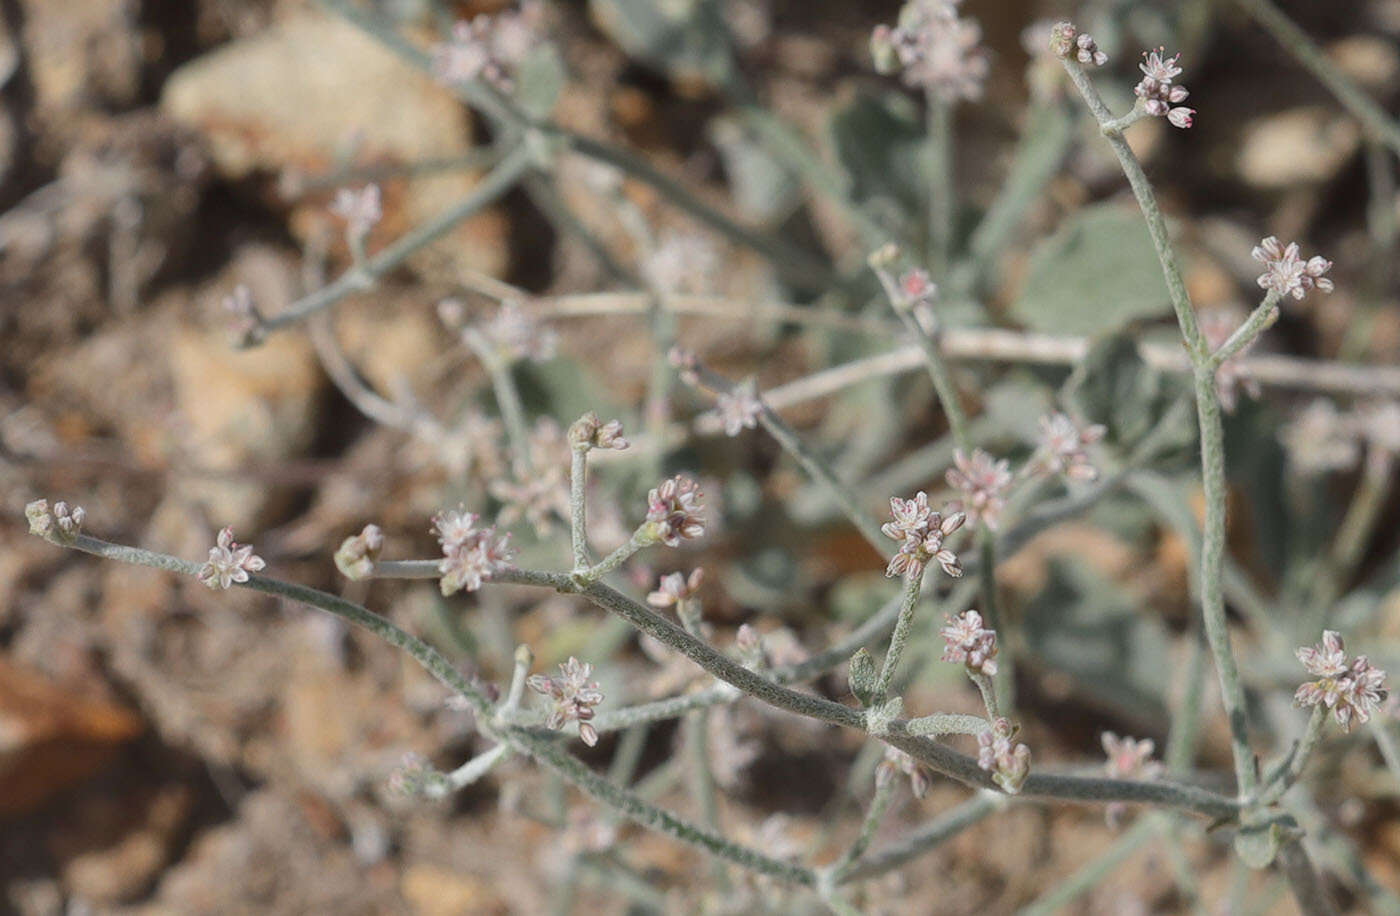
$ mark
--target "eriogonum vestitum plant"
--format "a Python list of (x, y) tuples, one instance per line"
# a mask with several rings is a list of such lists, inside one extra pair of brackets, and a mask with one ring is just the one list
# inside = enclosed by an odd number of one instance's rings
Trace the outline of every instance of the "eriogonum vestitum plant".
[[(976, 207), (958, 207), (954, 106), (980, 97), (993, 60), (953, 0), (911, 0), (869, 43), (877, 65), (923, 96), (915, 204), (881, 199), (846, 172), (849, 136), (832, 158), (803, 149), (804, 138), (746, 101), (746, 138), (848, 226), (797, 247), (758, 220), (740, 224), (635, 154), (557, 123), (536, 95), (543, 6), (531, 2), (456, 24), (425, 54), (388, 20), (371, 19), (484, 119), (494, 161), (461, 220), (522, 183), (559, 231), (578, 235), (623, 289), (561, 306), (562, 297), (462, 275), (462, 298), (441, 300), (438, 316), (477, 367), (440, 417), (410, 395), (382, 397), (350, 370), (332, 379), (360, 410), (430, 446), (453, 481), (432, 524), (441, 556), (385, 560), (390, 511), (342, 542), (333, 563), (348, 579), (438, 579), (451, 619), (475, 627), (479, 589), (556, 591), (564, 614), (609, 613), (633, 629), (635, 640), (549, 641), (559, 673), (535, 675), (528, 645), (506, 660), (483, 648), (466, 676), (436, 647), (345, 597), (259, 575), (265, 563), (224, 528), (204, 565), (99, 540), (83, 532), (84, 510), (39, 499), (24, 509), (31, 532), (56, 545), (190, 575), (217, 590), (236, 586), (325, 609), (402, 647), (446, 688), (488, 748), (451, 771), (409, 754), (389, 782), (400, 794), (441, 798), (518, 756), (598, 801), (602, 810), (520, 808), (563, 831), (568, 867), (622, 868), (605, 847), (629, 840), (612, 822), (622, 816), (702, 850), (742, 875), (716, 874), (748, 911), (802, 912), (801, 893), (837, 912), (860, 911), (876, 878), (1010, 804), (1102, 803), (1112, 824), (1130, 809), (1171, 814), (1142, 820), (1143, 834), (1182, 844), (1200, 839), (1204, 824), (1233, 837), (1247, 865), (1281, 864), (1305, 909), (1324, 891), (1298, 838), (1305, 829), (1343, 859), (1322, 803), (1290, 804), (1325, 719), (1371, 734), (1386, 756), (1385, 675), (1365, 656), (1348, 657), (1333, 623), (1368, 641), (1377, 626), (1368, 538), (1383, 510), (1400, 441), (1397, 407), (1334, 366), (1258, 358), (1251, 349), (1288, 299), (1332, 290), (1332, 262), (1267, 237), (1253, 250), (1264, 300), (1250, 313), (1197, 311), (1148, 175), (1123, 133), (1148, 116), (1191, 127), (1179, 56), (1145, 51), (1130, 111), (1115, 117), (1094, 84), (1116, 77), (1096, 39), (1066, 22), (1038, 31), (1055, 76), (1031, 113), (1007, 185)], [(1043, 530), (1108, 498), (1148, 503), (1153, 524), (1173, 525), (1195, 568), (1181, 600), (1208, 649), (1180, 670), (1162, 763), (1152, 742), (1099, 732), (1106, 760), (1061, 761), (1035, 700), (1052, 678), (1098, 681), (1058, 667), (1044, 635), (1022, 624), (1032, 604), (1005, 561)], [(984, 295), (1014, 240), (1011, 230), (1083, 139), (1061, 101), (1077, 90), (1139, 205), (1180, 337), (1166, 347), (1154, 315), (1136, 316), (1125, 371), (1173, 405), (1132, 441), (1122, 415), (1147, 408), (1132, 384), (1107, 409), (1066, 389), (1026, 399), (992, 363), (1097, 367), (1098, 340), (1016, 328), (1017, 313)], [(1239, 554), (1225, 515), (1241, 464), (1226, 453), (1223, 414), (1270, 384), (1328, 391), (1283, 437), (1294, 471), (1360, 468), (1363, 478), (1335, 541), (1318, 548), (1316, 581), (1299, 592), (1285, 575), (1263, 601)], [(778, 817), (739, 828), (739, 807), (717, 804), (764, 748), (731, 723), (756, 711), (846, 730), (884, 755), (852, 793), (872, 796), (856, 838), (838, 858), (806, 849)], [(703, 365), (682, 315), (768, 316), (817, 355), (830, 341), (800, 338), (833, 327), (892, 346), (829, 372), (778, 380), (790, 362), (762, 366), (771, 387), (724, 379)], [(576, 361), (546, 319), (571, 314), (645, 315), (652, 370), (644, 395), (615, 408), (630, 426), (588, 410), (563, 432), (561, 403), (553, 368), (609, 377), (613, 366)], [(363, 243), (382, 217), (378, 184), (341, 189), (330, 209), (343, 219), (353, 262), (339, 280), (266, 317), (239, 286), (226, 304), (249, 345), (369, 287), (456, 224), (444, 215), (367, 259)], [(785, 466), (733, 501), (756, 503), (714, 547), (691, 543), (717, 528), (696, 480), (717, 477), (718, 427), (730, 436), (762, 428), (867, 543), (848, 549)], [(913, 472), (893, 460), (906, 440), (811, 442), (811, 419), (787, 419), (791, 406), (910, 369), (927, 371), (934, 390), (891, 383), (880, 395), (881, 418), (917, 417), (928, 448)], [(677, 718), (690, 806), (678, 814), (632, 787), (648, 726)], [(617, 206), (646, 198), (648, 211), (627, 246), (599, 244), (558, 187), (565, 169)], [(1298, 714), (1279, 709), (1281, 624), (1300, 605), (1323, 643), (1297, 651), (1308, 677), (1293, 698), (1312, 711), (1301, 739), (1288, 744)], [(817, 645), (825, 595), (842, 591), (833, 569), (873, 572), (883, 565), (892, 582), (864, 613), (835, 623), (831, 645)], [(935, 779), (976, 790), (888, 844), (879, 835), (898, 775), (931, 810)], [(771, 266), (771, 296), (793, 293), (791, 303), (693, 295), (728, 288), (729, 266), (711, 238), (751, 250)], [(977, 688), (978, 715), (924, 709), (941, 695), (917, 665), (939, 653)], [(1200, 467), (1188, 475), (1165, 456), (1176, 406), (1194, 406)], [(661, 573), (658, 546), (708, 550), (706, 594), (729, 604), (701, 617), (701, 569)], [(869, 277), (850, 270), (853, 243), (865, 250), (889, 309), (868, 315)], [(1223, 721), (1233, 773), (1193, 749), (1209, 740), (1209, 716)], [(677, 209), (703, 228), (650, 233), (652, 206)], [(675, 378), (714, 395), (714, 412), (689, 418)], [(1005, 407), (1015, 402), (1074, 404), (1030, 424)], [(660, 671), (616, 681), (614, 665), (633, 654)], [(586, 765), (559, 731), (572, 724), (592, 752)], [(568, 525), (568, 558), (551, 569), (545, 557)], [(775, 628), (765, 596), (777, 596), (789, 627)], [(1338, 409), (1334, 400), (1359, 391), (1377, 402)], [(882, 525), (875, 508), (890, 492), (917, 494), (889, 499), (892, 518)], [(1175, 138), (1171, 155), (1191, 155), (1195, 135)], [(1106, 31), (1109, 48), (1145, 26)], [(500, 769), (509, 791), (521, 796), (518, 774)], [(846, 664), (849, 695), (828, 674)], [(1087, 194), (1117, 193), (1100, 175)], [(800, 491), (794, 511), (767, 510)], [(1328, 862), (1339, 882), (1360, 873)], [(916, 490), (942, 479), (952, 493)]]

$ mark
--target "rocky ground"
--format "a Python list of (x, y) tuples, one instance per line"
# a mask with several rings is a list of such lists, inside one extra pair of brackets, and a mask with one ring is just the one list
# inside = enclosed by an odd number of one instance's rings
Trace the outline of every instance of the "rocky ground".
[[(563, 831), (534, 815), (551, 788), (529, 765), (516, 762), (449, 804), (405, 803), (384, 788), (405, 750), (448, 764), (477, 748), (468, 717), (444, 707), (441, 688), (390, 648), (295, 606), (61, 552), (23, 532), (22, 506), (37, 494), (80, 499), (95, 534), (196, 559), (223, 524), (248, 533), (281, 577), (346, 592), (501, 678), (513, 639), (554, 658), (587, 641), (602, 623), (581, 607), (523, 592), (442, 603), (428, 587), (345, 583), (328, 561), (339, 540), (373, 518), (412, 556), (432, 552), (426, 518), (457, 491), (443, 454), (363, 418), (329, 382), (306, 333), (281, 334), (253, 352), (233, 349), (219, 300), (240, 282), (261, 302), (286, 303), (347, 262), (324, 175), (471, 155), (481, 129), (447, 92), (355, 30), (299, 0), (0, 0), (0, 626), (0, 910), (21, 913), (534, 913), (550, 909), (573, 855), (612, 837), (581, 799), (565, 798)], [(1202, 38), (1193, 84), (1211, 84), (1215, 110), (1251, 114), (1200, 119), (1190, 158), (1158, 123), (1138, 137), (1171, 206), (1200, 214), (1194, 250), (1272, 233), (1313, 237), (1340, 264), (1368, 261), (1363, 135), (1297, 68), (1278, 68), (1267, 39), (1227, 17), (1224, 37)], [(593, 261), (518, 190), (335, 314), (335, 332), (366, 380), (380, 391), (412, 391), (437, 410), (482, 385), (480, 372), (445, 336), (432, 307), (467, 273), (502, 277), (537, 292), (588, 291), (608, 284)], [(1023, 807), (966, 833), (878, 891), (888, 912), (1007, 913), (1116, 842), (1099, 812)], [(578, 3), (560, 13), (570, 73), (558, 114), (568, 125), (632, 145), (715, 201), (725, 200), (715, 142), (699, 125), (719, 104), (701, 87), (632, 64)], [(852, 736), (781, 721), (742, 704), (715, 725), (726, 762), (727, 817), (771, 848), (778, 812), (788, 841), (815, 838), (831, 818), (821, 805), (851, 772)], [(814, 134), (833, 88), (864, 68), (863, 36), (894, 9), (772, 2), (773, 23), (752, 52), (775, 106)], [(1167, 535), (1131, 548), (1084, 527), (1054, 532), (1007, 569), (1008, 589), (1028, 597), (1043, 583), (1047, 560), (1102, 538), (1095, 563), (1169, 621), (1185, 615), (1185, 547)], [(1316, 302), (1281, 325), (1282, 349), (1391, 364), (1400, 356), (1394, 270), (1385, 262), (1348, 278), (1380, 292)], [(1048, 9), (969, 1), (997, 55), (989, 103), (967, 114), (969, 188), (983, 202), (1024, 98), (1019, 28)], [(649, 343), (633, 318), (561, 324), (561, 349), (595, 370), (588, 389), (616, 404), (637, 404), (645, 385)], [(1390, 101), (1400, 72), (1400, 6), (1391, 0), (1312, 23), (1351, 76)], [(1177, 912), (1182, 906), (1169, 858), (1148, 848), (1082, 902), (1084, 913)], [(816, 346), (688, 322), (688, 339), (735, 366), (765, 360), (764, 381), (793, 378), (827, 358)], [(379, 247), (468, 190), (481, 172), (473, 167), (384, 182), (385, 215), (369, 242)], [(1095, 753), (1094, 710), (1050, 672), (1030, 689), (1058, 726), (1030, 725), (1039, 758), (1073, 760)], [(692, 853), (622, 826), (627, 865), (679, 912), (691, 911)], [(1031, 221), (1044, 226), (1118, 180), (1095, 150), (1078, 155)], [(1381, 878), (1400, 885), (1400, 825), (1390, 804), (1344, 822)], [(608, 675), (621, 695), (645, 696), (668, 673), (640, 649), (626, 649)], [(614, 872), (577, 871), (571, 912), (624, 912)], [(1201, 256), (1190, 278), (1198, 302), (1232, 301), (1238, 262)], [(799, 492), (767, 443), (751, 443), (741, 458), (772, 492)], [(1220, 900), (1232, 877), (1207, 846), (1189, 849), (1206, 900)], [(891, 819), (890, 834), (958, 801), (966, 792), (944, 784)], [(756, 586), (711, 610), (721, 628), (760, 617), (767, 592)], [(720, 285), (734, 293), (763, 292), (762, 272), (751, 256), (733, 252)], [(815, 205), (804, 236), (837, 252), (852, 244), (838, 217)], [(954, 679), (932, 677), (916, 689), (943, 706), (976, 707)], [(670, 724), (651, 734), (641, 773), (653, 772), (677, 739)], [(1010, 254), (998, 284), (1012, 289), (1027, 269), (1025, 253)], [(824, 535), (818, 561), (838, 568), (849, 546)], [(659, 201), (634, 188), (640, 207), (659, 222), (678, 220)], [(786, 605), (775, 620), (808, 638), (803, 610)], [(1218, 722), (1203, 759), (1225, 763)], [(606, 767), (616, 747), (610, 738), (585, 758)], [(682, 811), (690, 804), (681, 782), (661, 796)], [(859, 813), (849, 804), (834, 819), (846, 836)], [(744, 550), (736, 536), (711, 561)], [(454, 3), (464, 15), (493, 5)]]

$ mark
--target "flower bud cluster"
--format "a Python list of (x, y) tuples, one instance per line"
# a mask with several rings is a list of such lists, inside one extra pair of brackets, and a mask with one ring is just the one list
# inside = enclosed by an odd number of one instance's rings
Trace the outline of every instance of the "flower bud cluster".
[(1144, 62), (1138, 66), (1144, 75), (1133, 91), (1143, 103), (1143, 109), (1147, 114), (1158, 117), (1165, 116), (1173, 126), (1184, 129), (1192, 126), (1195, 110), (1187, 107), (1176, 107), (1189, 96), (1189, 91), (1183, 86), (1173, 82), (1182, 71), (1178, 64), (1179, 54), (1168, 58), (1164, 57), (1164, 49), (1159, 48), (1149, 52), (1144, 52)]

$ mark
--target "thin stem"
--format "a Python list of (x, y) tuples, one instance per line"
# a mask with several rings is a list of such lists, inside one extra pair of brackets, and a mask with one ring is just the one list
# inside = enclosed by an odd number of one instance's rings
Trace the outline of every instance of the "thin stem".
[[(759, 421), (784, 450), (800, 464), (810, 477), (825, 488), (870, 545), (884, 558), (890, 555), (889, 539), (884, 536), (878, 523), (863, 510), (852, 495), (851, 488), (840, 480), (835, 472), (823, 458), (810, 449), (797, 433), (788, 426), (764, 400), (760, 399)], [(725, 378), (703, 367), (696, 366), (692, 377), (696, 385), (718, 393), (733, 394), (735, 386)], [(691, 373), (683, 373), (683, 381), (692, 378)]]
[(1328, 89), (1347, 110), (1376, 138), (1400, 155), (1400, 125), (1373, 99), (1350, 80), (1312, 39), (1269, 0), (1235, 0), (1241, 7), (1278, 41), (1280, 45)]
[(1259, 801), (1261, 807), (1271, 805), (1278, 801), (1283, 795), (1300, 777), (1320, 738), (1328, 715), (1328, 709), (1320, 704), (1313, 708), (1303, 737), (1294, 751), (1276, 773), (1271, 776), (1262, 787), (1262, 794)]
[(988, 721), (978, 716), (962, 714), (938, 713), (908, 720), (905, 727), (910, 734), (928, 737), (937, 737), (945, 735), (980, 735), (990, 727)]
[(997, 560), (996, 555), (996, 537), (984, 524), (978, 532), (980, 561), (981, 567), (978, 571), (981, 610), (989, 629), (996, 631), (1002, 648), (995, 678), (1000, 706), (1008, 716), (1014, 714), (1015, 702), (1015, 681), (1016, 659), (1020, 645), (1019, 633), (1013, 633), (1010, 621), (1004, 618), (1000, 611), (995, 574)]
[[(711, 767), (708, 734), (708, 713), (705, 709), (689, 713), (685, 721), (685, 742), (689, 758), (689, 789), (695, 803), (699, 821), (702, 827), (715, 832), (719, 831), (719, 810), (715, 783)], [(712, 878), (721, 888), (727, 881), (722, 864), (717, 861), (713, 863)]]
[(1009, 171), (1002, 182), (996, 197), (969, 237), (967, 257), (952, 270), (949, 287), (960, 294), (977, 294), (998, 256), (1006, 247), (1026, 210), (1033, 204), (1056, 173), (1069, 150), (1074, 135), (1073, 122), (1065, 104), (1057, 100), (1031, 106)]
[(635, 532), (626, 543), (621, 545), (606, 557), (598, 563), (590, 567), (579, 576), (581, 580), (591, 582), (596, 581), (616, 569), (637, 552), (643, 546)]
[[(792, 883), (814, 886), (816, 877), (810, 869), (772, 859), (680, 819), (669, 812), (646, 803), (632, 793), (612, 783), (557, 746), (553, 739), (516, 727), (498, 729), (492, 725), (492, 706), (485, 694), (433, 648), (377, 614), (343, 598), (308, 587), (254, 575), (238, 587), (292, 600), (326, 611), (368, 630), (393, 646), (406, 652), (440, 683), (465, 700), (475, 713), (479, 729), (485, 734), (524, 753), (601, 804), (642, 825), (749, 869)], [(201, 566), (178, 558), (80, 535), (71, 544), (53, 543), (105, 558), (196, 577)]]
[(529, 150), (522, 146), (513, 150), (496, 166), (458, 203), (404, 235), (360, 265), (353, 267), (326, 286), (296, 301), (280, 313), (261, 322), (258, 329), (261, 337), (300, 322), (310, 315), (334, 305), (349, 295), (368, 289), (381, 277), (397, 267), (418, 251), (443, 237), (458, 225), (502, 196), (530, 169), (534, 161)]
[(906, 579), (901, 606), (877, 682), (875, 692), (877, 704), (885, 699), (907, 643), (913, 620), (914, 612), (919, 600), (925, 569), (920, 569), (916, 575), (911, 575)]
[(956, 216), (954, 191), (952, 134), (953, 130), (952, 103), (931, 91), (925, 95), (928, 121), (926, 145), (929, 168), (928, 223), (929, 258), (931, 270), (936, 278), (944, 278), (948, 267)]
[(1340, 595), (1362, 559), (1368, 542), (1382, 516), (1387, 497), (1394, 482), (1395, 454), (1383, 449), (1372, 447), (1367, 454), (1361, 479), (1344, 515), (1314, 586), (1310, 601), (1313, 610), (1307, 632), (1310, 636), (1323, 629), (1329, 618), (1332, 606)]
[(586, 512), (587, 448), (573, 448), (571, 452), (570, 485), (570, 522), (573, 568), (580, 571), (589, 568), (590, 560), (586, 536)]
[(476, 782), (487, 774), (498, 763), (511, 753), (511, 746), (506, 743), (501, 743), (472, 758), (456, 769), (445, 775), (445, 780), (441, 783), (430, 783), (428, 787), (429, 797), (441, 797), (460, 790)]
[(1283, 871), (1297, 903), (1304, 916), (1332, 916), (1337, 913), (1336, 907), (1327, 895), (1319, 876), (1299, 838), (1293, 836), (1282, 845), (1278, 857)]
[(1400, 746), (1392, 732), (1391, 722), (1385, 715), (1380, 715), (1373, 718), (1370, 724), (1371, 731), (1385, 764), (1396, 781), (1400, 786)]
[(1005, 806), (1008, 801), (1006, 796), (990, 791), (983, 791), (967, 801), (937, 817), (900, 840), (857, 863), (840, 876), (837, 883), (842, 884), (869, 879), (892, 870), (924, 854)]
[[(598, 581), (579, 586), (569, 574), (509, 568), (496, 574), (492, 581), (552, 588), (564, 594), (579, 594), (597, 606), (624, 619), (640, 630), (679, 652), (716, 677), (768, 705), (839, 726), (865, 731), (866, 718), (863, 712), (817, 696), (793, 690), (744, 667), (650, 609)], [(1199, 788), (1165, 782), (1144, 782), (1085, 776), (1032, 772), (1022, 787), (1022, 796), (1098, 802), (1124, 801), (1178, 808), (1232, 820), (1239, 810), (1238, 802)], [(895, 720), (877, 737), (949, 777), (977, 788), (995, 788), (990, 775), (979, 767), (976, 760), (937, 743), (909, 734), (903, 720)]]
[(1112, 844), (1106, 852), (1079, 869), (1072, 875), (1031, 904), (1018, 911), (1018, 916), (1050, 916), (1065, 907), (1096, 886), (1138, 850), (1162, 831), (1166, 824), (1165, 819), (1154, 814), (1141, 818)]
[(1209, 368), (1217, 369), (1234, 355), (1255, 341), (1260, 334), (1276, 323), (1279, 317), (1278, 303), (1281, 295), (1275, 290), (1270, 289), (1262, 301), (1241, 325), (1211, 356), (1208, 362)]
[[(1222, 588), (1225, 545), (1226, 482), (1222, 419), (1208, 344), (1200, 330), (1170, 240), (1165, 221), (1144, 170), (1120, 133), (1104, 130), (1105, 136), (1117, 157), (1141, 209), (1160, 262), (1172, 305), (1192, 363), (1201, 444), (1205, 513), (1201, 567), (1202, 612), (1205, 630), (1214, 658), (1230, 730), (1238, 791), (1243, 796), (1253, 795), (1256, 783), (1255, 760), (1248, 743), (1245, 696), (1231, 646)], [(1114, 119), (1081, 67), (1075, 61), (1066, 59), (1063, 64), (1102, 129)]]
[(468, 326), (462, 330), (462, 339), (478, 358), (490, 377), (493, 391), (511, 446), (514, 468), (518, 474), (528, 473), (531, 468), (531, 458), (528, 433), (521, 399), (512, 374), (510, 364), (477, 328)]
[(979, 672), (969, 672), (969, 677), (978, 689), (990, 721), (994, 721), (1002, 716), (992, 679), (986, 675)]
[[(1366, 397), (1400, 397), (1400, 368), (1386, 365), (1356, 365), (1342, 362), (1273, 355), (1240, 356), (1238, 365), (1264, 386)], [(955, 362), (982, 361), (1014, 364), (1077, 365), (1088, 352), (1091, 342), (1087, 337), (1041, 334), (1007, 329), (941, 327), (937, 342), (945, 359)], [(867, 316), (852, 316), (826, 309), (763, 301), (747, 302), (711, 296), (672, 296), (666, 301), (671, 312), (747, 323), (757, 319), (873, 335), (896, 335), (899, 326)], [(851, 361), (769, 389), (764, 398), (777, 410), (839, 392), (849, 386), (925, 368), (922, 349), (912, 345)], [(651, 299), (644, 292), (571, 294), (539, 300), (531, 307), (551, 318), (644, 314)], [(1138, 342), (1139, 355), (1150, 367), (1177, 375), (1192, 372), (1192, 364), (1179, 345)], [(706, 428), (720, 430), (717, 422)]]
[(895, 780), (877, 781), (875, 793), (863, 818), (858, 835), (844, 855), (829, 867), (831, 874), (837, 883), (865, 853), (874, 839), (876, 833), (893, 798), (896, 785)]

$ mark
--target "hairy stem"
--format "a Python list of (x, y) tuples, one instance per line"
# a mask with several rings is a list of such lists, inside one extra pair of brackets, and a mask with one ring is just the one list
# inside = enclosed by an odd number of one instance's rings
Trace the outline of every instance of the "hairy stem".
[(907, 643), (920, 593), (925, 570), (921, 569), (916, 575), (909, 576), (906, 580), (900, 609), (887, 651), (877, 681), (875, 692), (877, 704), (885, 699)]

